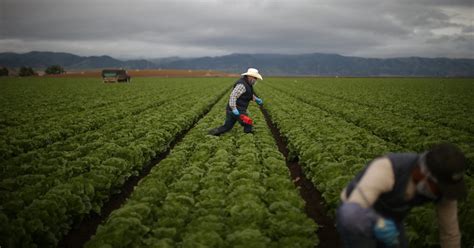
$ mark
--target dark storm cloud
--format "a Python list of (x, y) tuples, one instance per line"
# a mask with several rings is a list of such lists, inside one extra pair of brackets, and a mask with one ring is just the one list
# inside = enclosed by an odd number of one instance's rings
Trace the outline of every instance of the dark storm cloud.
[(0, 31), (0, 51), (16, 51), (43, 50), (73, 52), (85, 55), (107, 54), (122, 57), (142, 57), (222, 55), (235, 52), (252, 53), (294, 53), (323, 52), (340, 53), (346, 55), (383, 57), (404, 56), (419, 56), (474, 57), (466, 43), (472, 42), (472, 13), (474, 9), (470, 1), (452, 1), (432, 0), (411, 1), (407, 0), (391, 1), (364, 0), (358, 1), (340, 0), (336, 1), (294, 0), (252, 1), (248, 0), (234, 1), (225, 0), (125, 1), (21, 0), (2, 0)]
[[(472, 0), (418, 0), (419, 3), (423, 5), (429, 5), (448, 6), (454, 6), (469, 7), (473, 7), (474, 4)], [(404, 0), (407, 2), (413, 2), (410, 0)]]

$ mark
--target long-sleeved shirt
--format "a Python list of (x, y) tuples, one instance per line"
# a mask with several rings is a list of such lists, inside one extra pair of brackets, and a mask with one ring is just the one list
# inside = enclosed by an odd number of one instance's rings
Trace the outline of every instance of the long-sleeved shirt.
[[(229, 100), (229, 105), (232, 110), (236, 109), (237, 108), (236, 103), (237, 100), (242, 94), (246, 92), (245, 86), (241, 84), (238, 84), (233, 90), (231, 93)], [(255, 94), (253, 97), (254, 101), (255, 99)]]
[[(390, 160), (387, 158), (381, 158), (373, 161), (368, 168), (356, 187), (348, 198), (346, 196), (346, 190), (345, 188), (341, 194), (341, 198), (343, 202), (351, 202), (356, 203), (365, 208), (371, 207), (382, 193), (389, 192), (393, 187), (395, 183), (395, 177)], [(458, 224), (457, 209), (457, 201), (441, 200), (436, 206), (437, 217), (439, 227), (440, 243), (442, 248), (460, 247), (461, 237)], [(416, 192), (416, 186), (413, 180), (409, 180), (405, 194), (405, 199), (409, 200), (409, 199), (413, 198)]]

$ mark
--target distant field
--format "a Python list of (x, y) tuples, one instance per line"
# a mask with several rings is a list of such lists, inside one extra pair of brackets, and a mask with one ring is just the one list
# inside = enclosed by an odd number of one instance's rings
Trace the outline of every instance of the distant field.
[[(129, 71), (135, 79), (129, 84), (103, 84), (99, 78), (100, 71), (64, 75), (59, 78), (40, 77), (24, 78), (0, 78), (0, 247), (53, 247), (64, 241), (66, 235), (76, 230), (83, 220), (102, 214), (108, 202), (124, 191), (132, 191), (127, 201), (109, 215), (103, 216), (106, 220), (85, 242), (87, 247), (165, 246), (194, 247), (198, 244), (208, 247), (250, 246), (255, 247), (311, 247), (325, 242), (314, 233), (321, 228), (306, 213), (304, 200), (290, 178), (286, 160), (298, 161), (307, 177), (321, 193), (329, 215), (333, 217), (340, 191), (368, 161), (387, 152), (406, 151), (421, 152), (432, 144), (447, 141), (458, 145), (467, 154), (470, 164), (466, 180), (470, 193), (467, 200), (460, 204), (459, 218), (465, 246), (474, 243), (474, 167), (474, 83), (468, 79), (420, 78), (266, 78), (254, 87), (264, 101), (263, 110), (252, 103), (248, 112), (255, 122), (255, 135), (244, 135), (238, 124), (231, 132), (219, 137), (206, 135), (208, 130), (224, 123), (225, 107), (235, 75), (204, 71)], [(430, 247), (438, 245), (436, 219), (432, 206), (415, 209), (408, 221), (407, 231), (412, 247)], [(280, 153), (270, 128), (278, 128), (289, 151), (288, 158)], [(146, 167), (153, 168), (135, 187), (127, 188), (128, 180), (141, 174)], [(271, 126), (267, 125), (262, 110), (270, 116)]]
[[(133, 77), (235, 77), (239, 75), (235, 74), (208, 70), (168, 70), (166, 69), (162, 70), (158, 69), (150, 70), (132, 70), (132, 69), (127, 72)], [(46, 77), (62, 77), (60, 78), (69, 77), (101, 77), (101, 70), (90, 70), (82, 71), (76, 70), (78, 71), (68, 71), (67, 73), (60, 75), (50, 75)]]

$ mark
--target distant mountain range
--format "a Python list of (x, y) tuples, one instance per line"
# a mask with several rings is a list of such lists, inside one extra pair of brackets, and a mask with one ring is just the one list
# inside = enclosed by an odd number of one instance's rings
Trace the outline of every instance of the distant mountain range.
[(342, 56), (335, 54), (326, 54), (318, 53), (294, 55), (274, 54), (233, 54), (215, 57), (186, 58), (174, 57), (144, 60), (129, 60), (123, 61), (107, 56), (96, 56), (84, 57), (66, 53), (40, 52), (30, 52), (25, 54), (7, 53), (0, 53), (0, 66), (13, 67), (29, 66), (35, 68), (43, 68), (57, 64), (62, 66), (67, 70), (112, 68), (143, 69), (153, 69), (157, 68), (168, 69), (215, 70), (233, 73), (241, 73), (249, 67), (259, 68), (263, 75), (286, 75), (290, 76), (303, 75), (328, 76), (448, 76), (474, 77), (474, 59), (423, 58), (419, 57), (393, 58), (384, 59), (353, 57)]
[(109, 56), (93, 56), (85, 57), (67, 53), (45, 52), (35, 52), (31, 52), (22, 54), (12, 53), (0, 53), (0, 66), (16, 68), (23, 66), (27, 66), (39, 69), (44, 69), (51, 65), (60, 65), (66, 69), (82, 69), (86, 70), (89, 69), (110, 68), (108, 67), (117, 68), (142, 69), (149, 69), (156, 68), (155, 64), (146, 60), (130, 60), (124, 61), (118, 60)]

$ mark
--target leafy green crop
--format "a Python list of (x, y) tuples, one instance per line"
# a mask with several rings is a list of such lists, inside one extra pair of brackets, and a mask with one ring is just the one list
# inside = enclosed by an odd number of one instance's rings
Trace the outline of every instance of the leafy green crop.
[[(472, 184), (474, 153), (473, 147), (474, 139), (472, 127), (474, 122), (473, 84), (469, 80), (457, 79), (303, 79), (270, 79), (261, 84), (258, 92), (266, 101), (266, 106), (272, 119), (288, 142), (288, 146), (293, 159), (297, 156), (304, 169), (306, 174), (321, 192), (333, 215), (338, 204), (340, 192), (362, 167), (371, 160), (388, 152), (416, 151), (420, 152), (437, 142), (448, 141), (458, 145), (467, 155), (470, 164), (467, 181), (468, 185)], [(408, 219), (408, 236), (412, 245), (416, 247), (429, 247), (438, 245), (437, 236), (436, 219), (432, 207), (427, 206), (416, 210)], [(472, 244), (474, 240), (470, 233), (474, 232), (473, 222), (474, 216), (471, 205), (474, 193), (471, 186), (468, 199), (460, 204), (459, 211), (460, 226), (464, 245)]]
[[(238, 124), (230, 133), (217, 137), (206, 135), (208, 130), (222, 124), (224, 120), (224, 107), (228, 99), (229, 79), (137, 79), (133, 84), (107, 85), (92, 79), (7, 78), (0, 80), (2, 91), (0, 117), (0, 247), (54, 247), (71, 228), (92, 212), (100, 213), (103, 205), (115, 193), (119, 191), (127, 179), (138, 174), (147, 163), (158, 154), (168, 149), (172, 141), (183, 131), (198, 123), (135, 188), (132, 195), (122, 207), (114, 211), (85, 247), (314, 247), (319, 242), (315, 232), (317, 225), (304, 214), (304, 203), (292, 183), (283, 157), (280, 153), (260, 111), (253, 103), (248, 111), (255, 122), (255, 135), (245, 135)], [(474, 108), (473, 83), (463, 79), (384, 79), (270, 78), (256, 87), (273, 121), (287, 141), (290, 160), (298, 159), (306, 175), (319, 188), (332, 216), (338, 204), (340, 191), (368, 161), (387, 152), (408, 151), (422, 151), (435, 142), (448, 141), (459, 145), (467, 155), (470, 165), (466, 181), (471, 192), (466, 200), (459, 205), (459, 215), (464, 247), (474, 242), (473, 179)], [(407, 234), (411, 245), (417, 247), (434, 247), (438, 245), (435, 213), (431, 205), (415, 209), (407, 221)], [(208, 114), (200, 118), (217, 102)]]
[[(106, 244), (113, 247), (146, 247), (153, 246), (176, 247), (313, 247), (317, 244), (316, 225), (303, 211), (304, 204), (290, 180), (288, 170), (282, 156), (278, 151), (270, 132), (266, 126), (263, 116), (254, 105), (250, 110), (256, 123), (255, 135), (245, 135), (238, 125), (229, 133), (219, 137), (206, 135), (208, 129), (222, 124), (224, 120), (223, 107), (228, 99), (227, 94), (184, 138), (172, 151), (170, 155), (156, 166), (148, 176), (141, 181), (128, 201), (121, 209), (114, 211), (105, 224), (100, 226), (96, 234), (85, 247), (100, 247)], [(132, 222), (127, 226), (114, 224), (119, 220), (138, 217), (140, 227), (146, 227), (149, 231), (141, 233), (126, 231), (135, 228), (136, 222)], [(118, 242), (112, 237), (116, 234), (126, 236), (135, 241), (133, 244)], [(145, 204), (151, 207), (151, 211), (139, 213), (132, 208)]]
[[(144, 98), (125, 97), (123, 102), (107, 105), (107, 112), (101, 112), (102, 108), (96, 108), (95, 116), (101, 122), (97, 122), (92, 118), (81, 119), (83, 109), (76, 111), (76, 117), (72, 114), (73, 120), (83, 126), (70, 136), (50, 139), (51, 143), (40, 145), (18, 154), (13, 154), (1, 162), (0, 191), (0, 218), (7, 220), (0, 224), (0, 245), (10, 247), (38, 245), (43, 247), (56, 245), (61, 237), (68, 232), (71, 226), (93, 211), (100, 213), (103, 203), (109, 199), (110, 195), (119, 190), (127, 178), (138, 173), (155, 155), (168, 149), (171, 142), (181, 132), (187, 129), (220, 98), (229, 86), (216, 80), (206, 84), (196, 85), (191, 78), (189, 83), (172, 80), (167, 82), (155, 83), (151, 81), (140, 82), (124, 87), (117, 85), (109, 87), (120, 87), (111, 98), (118, 99), (131, 91), (142, 93), (144, 89), (160, 92), (159, 96)], [(76, 87), (93, 95), (98, 82), (88, 82), (82, 87), (91, 86), (91, 89)], [(108, 116), (109, 109), (122, 112), (121, 116)], [(54, 86), (67, 91), (70, 84)], [(56, 118), (52, 117), (42, 121), (46, 125)], [(19, 125), (19, 130), (27, 130), (25, 125)], [(44, 97), (43, 101), (54, 102), (54, 100)], [(7, 130), (15, 130), (16, 126), (9, 126)], [(37, 81), (40, 91), (43, 84)], [(99, 91), (95, 97), (99, 97), (103, 93)], [(52, 124), (51, 129), (60, 128)], [(28, 83), (22, 87), (32, 87)], [(75, 102), (65, 103), (75, 106)], [(51, 82), (45, 82), (47, 87)], [(129, 89), (135, 86), (139, 89)], [(49, 109), (49, 103), (44, 106)], [(22, 90), (20, 83), (18, 90)], [(78, 88), (71, 88), (72, 92)]]

